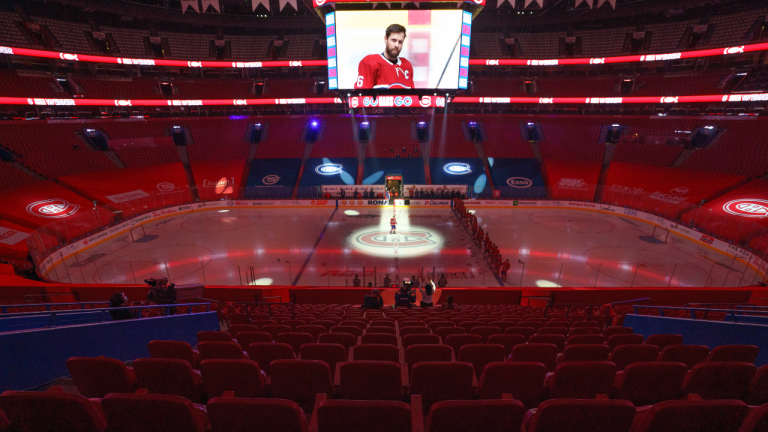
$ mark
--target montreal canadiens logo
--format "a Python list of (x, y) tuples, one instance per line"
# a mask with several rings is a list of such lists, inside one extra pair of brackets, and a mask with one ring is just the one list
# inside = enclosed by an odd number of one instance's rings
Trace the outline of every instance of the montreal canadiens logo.
[(343, 170), (343, 165), (339, 164), (324, 164), (316, 167), (315, 170), (318, 174), (327, 176), (340, 174)]
[(74, 214), (79, 210), (80, 206), (76, 204), (71, 204), (65, 200), (56, 198), (56, 199), (41, 200), (30, 204), (26, 207), (26, 211), (33, 216), (49, 218), (62, 218), (70, 216)]
[(754, 199), (739, 199), (727, 202), (723, 207), (726, 212), (734, 215), (746, 217), (763, 217), (768, 216), (768, 200)]
[(420, 100), (420, 105), (423, 107), (430, 107), (432, 102), (431, 100), (431, 96), (424, 95)]
[(373, 255), (386, 256), (394, 256), (396, 247), (398, 257), (422, 255), (429, 252), (442, 245), (442, 239), (438, 234), (430, 230), (418, 227), (412, 227), (408, 229), (398, 229), (396, 234), (390, 234), (388, 229), (370, 228), (363, 229), (352, 234), (350, 238), (350, 243), (359, 251)]
[(267, 185), (271, 185), (275, 184), (279, 181), (280, 177), (276, 175), (266, 175), (262, 180), (263, 184)]
[(689, 189), (685, 187), (677, 187), (670, 190), (670, 193), (676, 195), (684, 195), (688, 193), (689, 191)]
[(168, 182), (162, 182), (157, 184), (157, 189), (163, 192), (169, 192), (174, 190), (176, 186), (172, 183)]
[(443, 170), (447, 173), (453, 175), (463, 175), (468, 174), (472, 172), (470, 165), (466, 163), (453, 162), (444, 165)]
[(521, 177), (513, 177), (507, 179), (506, 182), (509, 186), (516, 188), (528, 188), (532, 186), (533, 182), (529, 179)]

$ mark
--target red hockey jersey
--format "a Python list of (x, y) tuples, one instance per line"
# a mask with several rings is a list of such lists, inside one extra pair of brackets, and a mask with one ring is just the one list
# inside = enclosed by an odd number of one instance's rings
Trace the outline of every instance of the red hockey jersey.
[(360, 62), (358, 68), (358, 76), (353, 89), (392, 88), (414, 88), (413, 75), (413, 68), (410, 62), (403, 58), (398, 58), (397, 63), (393, 64), (382, 54), (374, 54), (364, 57)]

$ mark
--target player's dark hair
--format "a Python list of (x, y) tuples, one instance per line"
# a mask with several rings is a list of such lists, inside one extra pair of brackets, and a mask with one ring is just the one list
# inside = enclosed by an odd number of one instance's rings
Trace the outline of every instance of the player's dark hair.
[(403, 33), (405, 39), (406, 35), (406, 30), (404, 26), (397, 24), (392, 24), (386, 28), (386, 38), (390, 38), (388, 37), (393, 33)]

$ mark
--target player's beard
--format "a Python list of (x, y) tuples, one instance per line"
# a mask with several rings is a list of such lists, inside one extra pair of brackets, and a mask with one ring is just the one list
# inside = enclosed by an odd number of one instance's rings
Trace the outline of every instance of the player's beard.
[(387, 51), (388, 56), (392, 59), (397, 60), (398, 57), (401, 51), (402, 50), (395, 47), (392, 48), (388, 48)]

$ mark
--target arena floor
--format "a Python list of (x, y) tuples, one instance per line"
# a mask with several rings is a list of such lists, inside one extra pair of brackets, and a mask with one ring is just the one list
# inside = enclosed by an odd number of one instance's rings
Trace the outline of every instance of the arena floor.
[(586, 211), (554, 209), (478, 209), (476, 213), (480, 223), (512, 264), (507, 280), (503, 281), (491, 272), (466, 230), (460, 226), (449, 208), (402, 207), (397, 209), (398, 236), (388, 234), (392, 207), (350, 209), (330, 208), (276, 208), (207, 210), (170, 217), (145, 225), (144, 237), (134, 241), (130, 235), (121, 235), (90, 248), (58, 265), (48, 274), (49, 278), (71, 283), (141, 283), (144, 278), (164, 276), (177, 283), (201, 282), (210, 285), (256, 285), (351, 286), (356, 273), (362, 281), (380, 286), (386, 274), (393, 281), (416, 274), (445, 274), (451, 286), (474, 287), (512, 286), (571, 287), (686, 287), (738, 286), (751, 284), (755, 272), (729, 256), (675, 235), (670, 235), (666, 244), (653, 239), (653, 226), (633, 218)]

